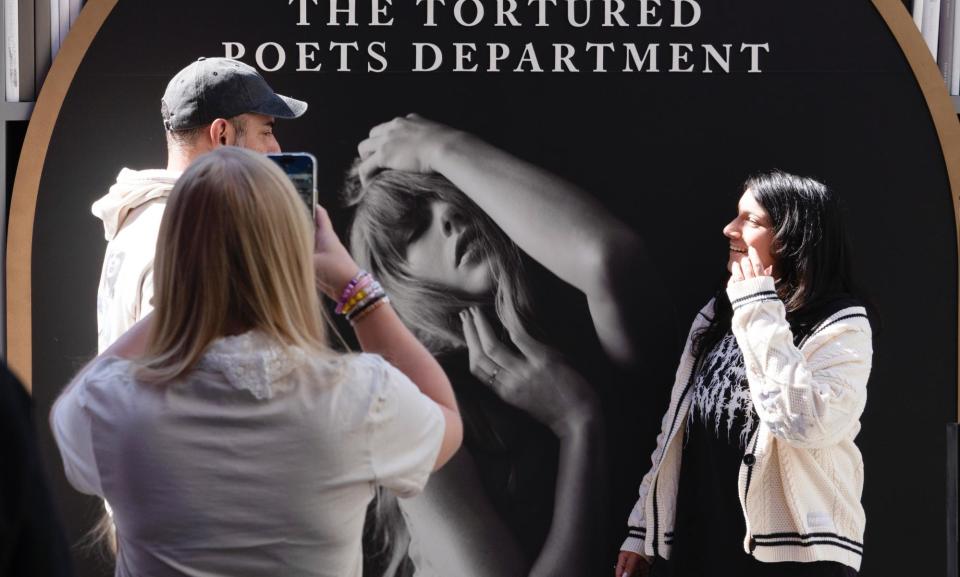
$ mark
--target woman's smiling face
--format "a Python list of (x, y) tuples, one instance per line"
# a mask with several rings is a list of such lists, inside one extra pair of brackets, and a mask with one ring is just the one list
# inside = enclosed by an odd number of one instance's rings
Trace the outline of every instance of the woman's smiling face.
[(773, 265), (775, 277), (777, 260), (774, 249), (774, 226), (769, 214), (755, 198), (752, 191), (748, 189), (741, 197), (738, 203), (738, 215), (724, 227), (723, 234), (729, 239), (729, 254), (727, 268), (730, 272), (733, 263), (746, 256), (748, 247), (752, 247), (759, 257), (764, 268)]
[(428, 204), (411, 234), (406, 249), (406, 258), (409, 271), (416, 278), (471, 296), (482, 297), (494, 292), (493, 280), (483, 239), (479, 228), (454, 206), (446, 201), (434, 200)]

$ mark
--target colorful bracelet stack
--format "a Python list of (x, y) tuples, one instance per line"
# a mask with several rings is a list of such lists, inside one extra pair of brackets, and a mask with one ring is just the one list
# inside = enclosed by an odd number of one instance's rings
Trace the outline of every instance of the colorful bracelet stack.
[(334, 312), (346, 316), (347, 320), (354, 324), (380, 307), (388, 303), (389, 299), (381, 286), (367, 271), (361, 270), (347, 285), (343, 291)]

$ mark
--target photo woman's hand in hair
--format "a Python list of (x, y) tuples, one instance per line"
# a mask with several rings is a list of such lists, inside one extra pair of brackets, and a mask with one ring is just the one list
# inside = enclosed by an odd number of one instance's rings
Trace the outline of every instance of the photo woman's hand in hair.
[(478, 379), (487, 384), (507, 403), (526, 412), (560, 436), (567, 434), (571, 428), (596, 419), (599, 415), (599, 404), (595, 394), (584, 378), (572, 368), (553, 350), (534, 339), (520, 326), (506, 327), (520, 354), (515, 353), (500, 341), (494, 329), (481, 311), (472, 308), (461, 313), (464, 335), (468, 347), (470, 370)]
[(388, 122), (380, 124), (371, 129), (369, 136), (358, 145), (358, 151), (362, 161), (359, 168), (360, 181), (365, 184), (381, 170), (390, 169), (409, 172), (428, 173), (435, 171), (435, 160), (446, 144), (464, 134), (442, 124), (427, 120), (415, 114), (410, 114), (403, 118), (398, 117)]
[(315, 214), (315, 241), (313, 260), (316, 277), (317, 288), (327, 296), (336, 301), (339, 297), (342, 290), (359, 271), (359, 267), (339, 239), (334, 230), (328, 214), (323, 207), (317, 206)]
[(735, 260), (731, 266), (731, 276), (727, 285), (745, 280), (762, 276), (771, 276), (773, 269), (773, 265), (764, 266), (755, 248), (747, 246), (747, 254), (740, 258), (739, 262)]
[[(357, 170), (364, 186), (382, 169), (441, 174), (482, 210), (519, 249), (559, 278), (584, 293), (602, 347), (612, 361), (620, 367), (635, 371), (643, 363), (656, 361), (661, 352), (671, 350), (672, 339), (662, 334), (674, 326), (670, 307), (644, 306), (667, 299), (645, 244), (636, 231), (609, 211), (596, 197), (560, 177), (482, 140), (478, 136), (411, 115), (376, 126), (358, 148), (362, 160)], [(636, 270), (645, 270), (643, 275), (631, 274)]]

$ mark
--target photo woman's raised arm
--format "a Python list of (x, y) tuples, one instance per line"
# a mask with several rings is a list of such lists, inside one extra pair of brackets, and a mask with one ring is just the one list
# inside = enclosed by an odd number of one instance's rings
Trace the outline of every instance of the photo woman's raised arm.
[[(442, 174), (476, 203), (506, 234), (519, 248), (560, 278), (585, 293), (600, 341), (611, 358), (620, 365), (634, 364), (639, 350), (636, 323), (628, 322), (637, 317), (630, 303), (638, 300), (638, 293), (658, 285), (645, 275), (653, 270), (640, 237), (592, 197), (568, 181), (505, 152), (472, 135), (413, 115), (375, 126), (358, 148), (361, 157), (360, 176), (365, 183), (383, 169)], [(635, 274), (636, 269), (645, 271), (644, 275)]]

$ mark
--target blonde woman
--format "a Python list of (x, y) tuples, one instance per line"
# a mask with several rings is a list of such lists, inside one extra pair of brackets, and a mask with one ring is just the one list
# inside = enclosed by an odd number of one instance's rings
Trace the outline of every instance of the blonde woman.
[(341, 355), (328, 348), (317, 289), (340, 302), (360, 285), (376, 294), (333, 232), (325, 211), (318, 211), (313, 235), (308, 216), (287, 177), (269, 159), (229, 146), (202, 157), (183, 174), (171, 194), (157, 245), (155, 313), (136, 325), (78, 375), (55, 404), (50, 418), (70, 482), (81, 492), (98, 495), (112, 504), (119, 542), (116, 575), (207, 575), (361, 576), (361, 536), (366, 508), (379, 485), (407, 497), (420, 492), (431, 472), (447, 461), (461, 444), (462, 426), (449, 381), (433, 358), (405, 328), (384, 298), (379, 298), (351, 318), (364, 354)]

